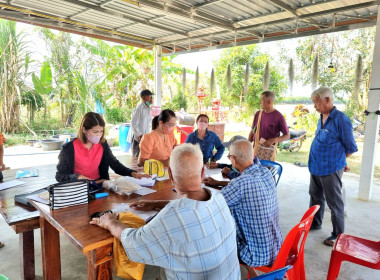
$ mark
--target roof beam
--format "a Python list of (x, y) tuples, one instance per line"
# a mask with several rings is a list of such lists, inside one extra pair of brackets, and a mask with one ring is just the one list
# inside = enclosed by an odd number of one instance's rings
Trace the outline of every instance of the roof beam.
[[(21, 13), (7, 10), (0, 10), (0, 18), (24, 23), (45, 28), (48, 28), (80, 35), (108, 41), (123, 44), (129, 45), (141, 48), (148, 48), (145, 41), (143, 44), (141, 41), (137, 40), (132, 37), (123, 37), (119, 35), (112, 35), (104, 31), (83, 28), (73, 25), (69, 24), (65, 24), (57, 22), (52, 22), (51, 20), (32, 16), (28, 17)], [(152, 43), (148, 45), (150, 48), (153, 44)]]
[[(373, 1), (359, 4), (351, 5), (347, 5), (343, 7), (328, 10), (319, 12), (311, 13), (298, 16), (300, 20), (305, 20), (310, 19), (314, 17), (321, 16), (328, 14), (331, 14), (356, 9), (364, 8), (377, 5), (380, 5), (380, 0), (376, 0), (378, 1)], [(236, 29), (236, 32), (248, 32), (246, 31), (261, 29), (273, 25), (286, 23), (294, 21), (294, 17), (290, 18), (282, 19), (268, 22), (261, 24), (256, 24), (248, 26), (243, 27)], [(188, 40), (189, 38), (181, 39), (164, 42), (160, 42), (160, 44), (176, 44), (180, 43), (184, 40)], [(210, 34), (203, 34), (197, 36), (189, 37), (194, 40), (203, 38), (204, 37), (210, 36)], [(214, 33), (213, 32), (213, 36), (224, 35), (229, 33), (232, 31), (222, 31)], [(320, 25), (322, 24), (317, 24)]]
[(187, 50), (177, 52), (173, 53), (164, 53), (161, 55), (166, 56), (184, 54), (203, 51), (228, 48), (237, 46), (241, 46), (261, 43), (265, 42), (269, 42), (294, 38), (298, 38), (308, 36), (336, 32), (349, 30), (368, 27), (374, 26), (377, 22), (373, 20), (365, 22), (338, 26), (334, 28), (319, 29), (313, 26), (314, 29), (309, 31), (304, 31), (303, 33), (300, 29), (298, 33), (287, 31), (280, 32), (285, 34), (281, 36), (277, 36), (267, 37), (263, 39), (258, 39), (248, 40), (236, 42), (232, 42), (218, 45), (219, 46), (201, 46), (196, 49), (192, 49), (191, 51)]
[(178, 34), (185, 36), (187, 36), (186, 32), (179, 31), (175, 29), (166, 27), (153, 23), (148, 20), (142, 20), (136, 17), (127, 16), (126, 14), (112, 9), (100, 7), (96, 5), (90, 4), (84, 2), (80, 2), (76, 0), (60, 0), (60, 1), (69, 3), (74, 4), (80, 7), (85, 8), (82, 12), (89, 10), (92, 10), (104, 13), (109, 15), (114, 16), (131, 21), (138, 22), (138, 23), (146, 25), (166, 31)]
[(209, 0), (209, 1), (202, 3), (197, 4), (193, 6), (195, 9), (199, 9), (213, 4), (224, 1), (225, 0)]
[[(0, 9), (0, 17), (12, 20), (17, 21), (33, 24), (33, 22), (44, 25), (44, 27), (56, 29), (64, 31), (62, 26), (65, 26), (66, 32), (71, 32), (75, 33), (78, 32), (85, 33), (80, 35), (91, 36), (91, 34), (96, 33), (101, 35), (105, 41), (107, 37), (111, 39), (114, 38), (128, 38), (128, 41), (141, 44), (146, 44), (150, 46), (154, 44), (154, 41), (148, 38), (145, 38), (141, 36), (132, 35), (125, 32), (121, 32), (106, 28), (88, 24), (63, 18), (59, 18), (58, 16), (40, 12), (29, 8), (20, 7), (20, 6), (1, 4), (0, 2), (0, 8), (8, 9), (6, 10)], [(13, 19), (8, 17), (12, 14)], [(38, 20), (42, 20), (42, 24)], [(66, 31), (71, 30), (73, 31)]]
[(179, 16), (188, 19), (211, 25), (218, 26), (224, 29), (230, 30), (234, 30), (233, 24), (229, 21), (223, 20), (217, 17), (208, 14), (201, 11), (197, 11), (190, 7), (181, 4), (175, 3), (171, 1), (168, 5), (166, 1), (164, 4), (162, 4), (155, 1), (147, 0), (139, 0), (140, 8), (144, 9), (148, 8), (152, 8), (161, 12), (166, 13), (170, 16), (170, 15), (175, 16)]

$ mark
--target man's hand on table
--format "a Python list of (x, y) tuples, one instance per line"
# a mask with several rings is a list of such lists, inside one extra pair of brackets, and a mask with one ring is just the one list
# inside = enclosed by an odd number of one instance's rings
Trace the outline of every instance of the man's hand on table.
[(216, 187), (220, 185), (221, 182), (214, 179), (210, 177), (205, 178), (203, 179), (203, 183), (208, 186), (212, 186)]
[(231, 169), (227, 167), (224, 167), (221, 172), (223, 175), (227, 176), (228, 173), (231, 172)]
[(93, 224), (108, 230), (110, 230), (112, 222), (115, 221), (117, 221), (117, 215), (113, 213), (107, 213), (97, 218), (93, 218), (90, 222), (90, 224)]
[(90, 222), (90, 224), (96, 225), (109, 231), (115, 237), (120, 240), (121, 238), (121, 234), (124, 229), (128, 227), (127, 226), (121, 222), (117, 220), (117, 215), (112, 213), (107, 213), (98, 218), (93, 218)]
[(135, 210), (144, 211), (148, 211), (155, 210), (160, 211), (163, 207), (164, 209), (165, 205), (169, 203), (169, 201), (158, 201), (160, 200), (154, 201), (146, 201), (142, 200), (140, 201), (139, 201), (131, 203), (129, 207), (133, 208)]
[(210, 169), (214, 169), (219, 168), (219, 164), (215, 162), (211, 161), (213, 162), (210, 162), (210, 164), (207, 164), (208, 168)]

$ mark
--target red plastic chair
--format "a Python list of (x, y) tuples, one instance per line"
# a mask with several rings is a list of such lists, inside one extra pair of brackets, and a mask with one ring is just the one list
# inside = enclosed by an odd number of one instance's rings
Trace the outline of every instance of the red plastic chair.
[(319, 205), (315, 205), (308, 209), (299, 223), (294, 227), (290, 231), (287, 235), (283, 243), (277, 256), (275, 261), (271, 267), (267, 266), (255, 267), (256, 270), (262, 271), (266, 273), (271, 272), (289, 265), (293, 266), (286, 274), (286, 278), (290, 280), (305, 280), (304, 255), (304, 247), (307, 236), (315, 214), (319, 210), (320, 206)]
[(374, 269), (380, 270), (380, 241), (373, 241), (353, 236), (346, 234), (340, 234), (336, 241), (333, 249), (331, 255), (327, 280), (334, 280), (338, 277), (342, 261), (347, 261), (364, 266)]

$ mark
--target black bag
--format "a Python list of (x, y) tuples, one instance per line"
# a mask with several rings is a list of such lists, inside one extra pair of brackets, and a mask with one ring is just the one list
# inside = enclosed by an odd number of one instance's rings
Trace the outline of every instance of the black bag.
[(62, 208), (72, 206), (83, 204), (88, 204), (89, 190), (88, 182), (84, 180), (78, 180), (69, 182), (59, 183), (51, 185), (47, 188), (49, 192), (50, 208), (53, 210)]

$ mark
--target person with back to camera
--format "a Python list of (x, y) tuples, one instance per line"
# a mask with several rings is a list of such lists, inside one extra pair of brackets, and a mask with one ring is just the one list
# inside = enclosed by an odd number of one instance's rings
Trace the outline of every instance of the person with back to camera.
[(77, 134), (77, 138), (63, 145), (59, 157), (59, 161), (57, 166), (56, 179), (59, 182), (70, 181), (80, 179), (91, 180), (95, 180), (97, 184), (101, 184), (104, 180), (109, 180), (109, 175), (108, 170), (110, 166), (117, 174), (124, 176), (130, 176), (139, 179), (150, 176), (146, 174), (140, 174), (133, 170), (126, 167), (118, 161), (113, 154), (104, 137), (105, 131), (105, 122), (100, 114), (92, 112), (87, 112), (83, 118)]
[(139, 228), (129, 228), (117, 219), (116, 214), (106, 214), (98, 218), (93, 218), (90, 223), (106, 229), (115, 237), (121, 241), (128, 257), (131, 261), (153, 265), (163, 268), (160, 279), (223, 280), (241, 280), (236, 239), (236, 229), (234, 220), (224, 198), (218, 191), (210, 188), (203, 188), (201, 184), (204, 173), (203, 156), (199, 146), (190, 144), (182, 144), (173, 150), (168, 171), (170, 180), (178, 195), (177, 199), (171, 200), (136, 201), (129, 206), (135, 210), (146, 211), (156, 209), (160, 211), (149, 223)]
[(170, 155), (173, 149), (177, 144), (173, 131), (177, 121), (175, 113), (169, 109), (165, 109), (157, 116), (153, 118), (152, 123), (152, 130), (149, 134), (144, 135), (140, 143), (140, 154), (138, 158), (138, 165), (143, 166), (145, 161), (149, 159), (153, 159), (161, 161), (167, 168), (169, 164)]
[[(207, 129), (209, 121), (209, 117), (205, 114), (201, 114), (197, 117), (196, 122), (198, 129), (188, 135), (186, 139), (186, 143), (199, 144), (203, 154), (203, 160), (204, 164), (208, 163), (215, 162), (221, 158), (223, 154), (225, 149), (220, 139), (215, 132), (211, 131)], [(215, 155), (213, 154), (214, 146), (217, 150)]]

